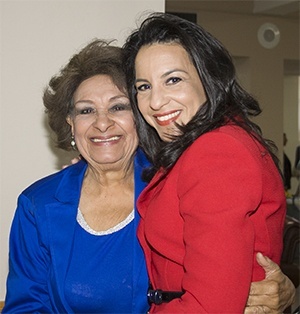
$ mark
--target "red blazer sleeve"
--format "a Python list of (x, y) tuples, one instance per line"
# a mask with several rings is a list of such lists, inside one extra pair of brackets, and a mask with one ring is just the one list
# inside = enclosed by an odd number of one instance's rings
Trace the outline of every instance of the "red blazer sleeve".
[[(183, 263), (184, 272), (182, 282), (182, 287), (185, 292), (182, 298), (155, 307), (155, 312), (174, 313), (243, 313), (248, 296), (251, 281), (264, 279), (264, 273), (255, 260), (256, 251), (260, 251), (279, 262), (281, 250), (281, 227), (284, 214), (276, 215), (280, 208), (282, 185), (279, 174), (269, 155), (262, 152), (258, 149), (258, 144), (248, 137), (249, 144), (221, 132), (211, 132), (200, 138), (187, 150), (177, 164), (178, 177), (177, 188), (180, 214), (183, 220), (183, 241), (185, 248)], [(268, 202), (273, 202), (271, 195), (275, 195), (278, 191), (278, 205), (269, 206)], [(274, 239), (271, 233), (269, 219), (273, 220), (271, 224), (278, 228)]]

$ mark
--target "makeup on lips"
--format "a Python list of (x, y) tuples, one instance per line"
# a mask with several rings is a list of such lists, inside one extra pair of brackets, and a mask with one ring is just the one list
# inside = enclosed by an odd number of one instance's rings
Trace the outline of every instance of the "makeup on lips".
[(169, 125), (171, 123), (177, 120), (181, 113), (181, 110), (178, 110), (174, 111), (162, 114), (156, 114), (152, 115), (154, 116), (156, 120), (158, 125), (163, 126)]
[(104, 137), (92, 137), (90, 141), (96, 144), (103, 145), (109, 145), (116, 144), (120, 140), (122, 136), (118, 135), (114, 135), (116, 136)]

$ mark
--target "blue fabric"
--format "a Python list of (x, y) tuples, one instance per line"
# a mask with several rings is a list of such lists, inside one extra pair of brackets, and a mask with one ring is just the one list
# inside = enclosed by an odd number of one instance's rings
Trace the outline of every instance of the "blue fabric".
[(71, 307), (75, 313), (132, 313), (132, 300), (133, 246), (133, 240), (136, 235), (133, 220), (128, 225), (113, 233), (105, 235), (93, 235), (84, 230), (81, 226), (77, 225), (72, 253), (72, 258), (70, 262), (65, 282), (65, 297)]
[[(18, 199), (18, 203), (11, 229), (9, 249), (9, 272), (7, 280), (7, 293), (3, 313), (74, 313), (64, 297), (65, 280), (73, 247), (74, 235), (77, 224), (76, 218), (81, 188), (87, 165), (85, 161), (80, 162), (61, 171), (38, 181), (21, 193)], [(132, 313), (145, 313), (148, 308), (146, 295), (148, 280), (143, 252), (135, 236), (133, 246), (134, 244), (132, 307)], [(148, 163), (142, 153), (138, 151), (134, 161), (135, 171), (135, 200), (146, 185), (140, 178), (143, 167)], [(135, 210), (134, 227), (136, 231), (139, 219), (137, 211)], [(117, 297), (117, 290), (114, 297)]]

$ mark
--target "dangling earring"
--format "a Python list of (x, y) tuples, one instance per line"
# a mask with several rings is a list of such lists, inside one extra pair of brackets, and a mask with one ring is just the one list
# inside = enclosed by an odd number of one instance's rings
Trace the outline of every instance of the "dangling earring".
[(76, 144), (73, 134), (72, 136), (71, 145), (74, 151), (75, 149), (76, 151)]

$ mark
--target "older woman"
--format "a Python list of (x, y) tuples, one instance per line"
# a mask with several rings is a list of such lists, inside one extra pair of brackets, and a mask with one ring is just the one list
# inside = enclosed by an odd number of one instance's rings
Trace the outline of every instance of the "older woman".
[[(3, 313), (146, 313), (149, 307), (147, 300), (148, 279), (143, 254), (136, 237), (136, 230), (139, 218), (135, 208), (135, 200), (145, 186), (141, 178), (142, 169), (148, 164), (143, 154), (138, 148), (138, 140), (130, 104), (125, 87), (125, 78), (121, 68), (122, 50), (100, 40), (95, 40), (74, 56), (58, 75), (53, 77), (45, 91), (44, 98), (50, 125), (56, 134), (58, 147), (67, 150), (73, 148), (78, 149), (83, 158), (80, 162), (46, 178), (39, 180), (21, 193), (12, 226), (10, 240), (10, 266), (7, 284), (7, 294)], [(268, 296), (269, 287), (274, 286), (274, 281), (268, 279), (264, 283), (253, 283), (249, 311), (255, 310), (261, 299)], [(289, 287), (284, 283), (285, 277), (273, 274), (274, 264), (266, 262), (269, 276), (278, 282), (281, 290)]]
[(150, 313), (242, 313), (246, 307), (251, 281), (263, 280), (264, 274), (256, 259), (256, 253), (261, 251), (279, 264), (282, 250), (282, 235), (285, 217), (286, 204), (283, 184), (273, 144), (262, 136), (260, 128), (250, 119), (260, 113), (259, 103), (236, 82), (234, 66), (229, 54), (219, 41), (198, 25), (168, 14), (158, 13), (147, 18), (137, 30), (126, 40), (124, 60), (129, 91), (140, 137), (140, 144), (147, 154), (156, 173), (149, 184), (139, 197), (138, 204), (141, 221), (138, 231), (138, 236), (145, 253), (148, 272), (152, 286), (149, 291)]
[(34, 183), (20, 195), (11, 231), (10, 248), (10, 266), (7, 284), (7, 294), (3, 313), (146, 313), (148, 306), (146, 297), (148, 282), (143, 254), (136, 237), (136, 227), (139, 219), (134, 206), (136, 197), (146, 184), (139, 179), (146, 160), (138, 149), (138, 140), (131, 108), (125, 88), (125, 78), (121, 68), (121, 49), (96, 39), (71, 59), (58, 75), (52, 78), (44, 96), (44, 102), (49, 118), (49, 124), (56, 133), (58, 147), (68, 150), (72, 147), (77, 147), (84, 160), (57, 173)]

